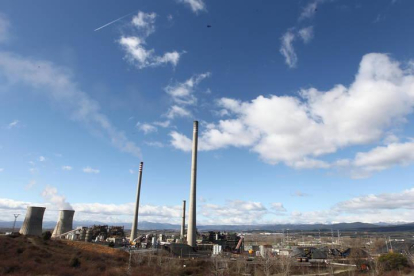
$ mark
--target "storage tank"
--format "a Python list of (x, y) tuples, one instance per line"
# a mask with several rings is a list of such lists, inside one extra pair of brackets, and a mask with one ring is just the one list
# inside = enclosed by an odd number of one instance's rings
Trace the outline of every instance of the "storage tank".
[(59, 218), (53, 232), (52, 237), (52, 238), (56, 238), (60, 237), (60, 235), (68, 232), (72, 230), (73, 230), (73, 218), (75, 211), (73, 210), (61, 210), (60, 213)]
[(42, 234), (42, 225), (44, 213), (46, 208), (42, 207), (28, 206), (27, 208), (27, 212), (22, 226), (19, 232), (20, 234), (25, 235), (30, 235), (41, 236)]

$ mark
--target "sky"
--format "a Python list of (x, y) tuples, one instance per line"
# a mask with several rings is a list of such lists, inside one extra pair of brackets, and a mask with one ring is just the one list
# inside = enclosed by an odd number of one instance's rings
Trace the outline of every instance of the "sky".
[(340, 222), (398, 223), (413, 222), (414, 212), (414, 37), (412, 33), (414, 2), (406, 0), (304, 0), (218, 1), (208, 0), (100, 1), (26, 1), (2, 0), (0, 6), (0, 220), (12, 221), (17, 213), (22, 221), (28, 205), (46, 206), (45, 221), (56, 221), (58, 209), (74, 208), (76, 221), (132, 222), (139, 163), (144, 162), (139, 221), (180, 223), (182, 200), (189, 200), (193, 120), (200, 122), (197, 188), (197, 224), (335, 223)]

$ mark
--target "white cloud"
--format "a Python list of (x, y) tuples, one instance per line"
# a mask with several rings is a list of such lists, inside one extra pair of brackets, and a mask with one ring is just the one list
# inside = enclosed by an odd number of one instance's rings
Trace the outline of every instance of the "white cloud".
[(274, 211), (279, 212), (286, 212), (286, 210), (282, 203), (278, 202), (273, 202), (275, 203), (271, 203), (271, 206)]
[(146, 134), (150, 134), (148, 133), (156, 132), (157, 130), (158, 129), (154, 126), (150, 124), (146, 123), (140, 123), (138, 122), (136, 126), (140, 129), (139, 130), (143, 131), (145, 135)]
[(25, 84), (43, 93), (51, 99), (60, 109), (69, 113), (72, 120), (81, 122), (92, 128), (94, 132), (103, 132), (115, 147), (119, 149), (123, 152), (127, 152), (139, 157), (141, 156), (140, 149), (132, 142), (128, 140), (124, 133), (117, 130), (110, 122), (106, 116), (101, 113), (99, 104), (88, 96), (88, 94), (79, 89), (76, 83), (72, 81), (72, 78), (67, 69), (57, 66), (50, 62), (41, 60), (34, 60), (27, 58), (23, 58), (13, 54), (5, 52), (0, 52), (0, 76), (4, 77), (12, 84)]
[[(201, 131), (199, 146), (200, 150), (211, 150), (233, 146), (250, 148), (253, 152), (257, 152), (264, 161), (271, 164), (282, 162), (290, 166), (300, 168), (326, 168), (330, 165), (322, 160), (314, 159), (327, 154), (335, 153), (338, 149), (356, 145), (365, 145), (379, 141), (396, 126), (405, 122), (407, 115), (411, 114), (414, 106), (414, 76), (400, 68), (400, 64), (386, 55), (373, 53), (364, 56), (360, 64), (359, 70), (353, 83), (348, 88), (340, 84), (325, 92), (313, 88), (301, 90), (300, 97), (286, 96), (260, 96), (248, 102), (224, 98), (219, 101), (219, 109), (224, 108), (231, 114), (231, 118), (213, 124), (209, 124), (207, 128)], [(190, 139), (177, 132), (171, 132), (172, 145), (183, 150), (189, 150)]]
[(414, 209), (414, 188), (412, 188), (399, 193), (385, 193), (377, 195), (372, 194), (353, 198), (349, 200), (338, 203), (335, 208), (342, 211), (348, 211), (371, 210), (377, 210), (386, 209), (390, 210), (399, 209)]
[(189, 6), (194, 13), (198, 13), (200, 11), (206, 11), (206, 6), (203, 0), (179, 0), (179, 2), (183, 3)]
[(43, 156), (41, 156), (37, 159), (41, 162), (47, 161), (45, 160), (47, 159)]
[(40, 171), (36, 168), (29, 168), (29, 172), (32, 174), (35, 174), (39, 172)]
[(10, 23), (6, 16), (5, 15), (0, 13), (0, 43), (3, 43), (9, 40), (9, 35)]
[(281, 38), (281, 44), (280, 53), (285, 57), (285, 61), (287, 65), (291, 68), (292, 68), (296, 67), (297, 61), (297, 56), (295, 50), (293, 46), (293, 42), (295, 39), (295, 35), (292, 31), (288, 30)]
[(100, 173), (100, 170), (98, 169), (94, 169), (88, 166), (88, 167), (83, 168), (83, 172), (88, 173), (92, 173), (96, 174)]
[(73, 210), (72, 206), (67, 202), (65, 196), (61, 195), (59, 195), (57, 190), (55, 187), (47, 186), (42, 192), (42, 196), (46, 202), (51, 203), (54, 207), (59, 209), (60, 210)]
[(299, 30), (298, 33), (301, 38), (304, 42), (305, 44), (310, 42), (312, 39), (314, 35), (313, 32), (313, 26), (308, 26), (310, 27), (306, 27)]
[(352, 174), (354, 178), (363, 178), (368, 177), (374, 172), (381, 171), (397, 165), (404, 166), (411, 165), (414, 161), (414, 141), (403, 143), (391, 143), (385, 146), (381, 146), (374, 148), (367, 152), (358, 152), (352, 162), (348, 160), (347, 166), (350, 166), (352, 170)]
[(302, 192), (298, 190), (296, 191), (291, 195), (293, 196), (300, 197), (304, 197), (309, 196), (309, 194)]
[(161, 122), (154, 122), (153, 124), (164, 128), (169, 127), (171, 122), (168, 120)]
[(15, 120), (13, 121), (7, 125), (7, 128), (10, 129), (18, 127), (19, 123), (20, 123), (19, 120)]
[(158, 16), (154, 13), (145, 13), (141, 11), (139, 11), (137, 15), (135, 15), (132, 19), (132, 24), (140, 30), (144, 31), (146, 37), (155, 31), (155, 25), (154, 27), (156, 16)]
[(62, 170), (69, 171), (73, 169), (71, 166), (62, 166)]
[(164, 147), (164, 144), (160, 142), (156, 141), (146, 141), (145, 144), (146, 144), (153, 147), (160, 148)]
[[(356, 197), (338, 203), (327, 209), (304, 211), (296, 211), (288, 212), (281, 202), (270, 203), (269, 209), (261, 202), (237, 200), (230, 200), (222, 204), (214, 204), (203, 202), (198, 210), (198, 224), (203, 225), (210, 224), (214, 225), (221, 224), (254, 224), (277, 223), (328, 223), (351, 222), (364, 222), (371, 223), (386, 222), (390, 223), (397, 222), (411, 222), (414, 215), (414, 187), (397, 193), (390, 193), (374, 194)], [(89, 220), (107, 222), (126, 222), (132, 219), (135, 202), (117, 204), (87, 203), (76, 203), (71, 205), (76, 212), (76, 221)], [(37, 203), (18, 201), (0, 197), (0, 213), (3, 218), (10, 216), (11, 221), (13, 212), (25, 210), (27, 206), (31, 205), (47, 207), (44, 221), (56, 220), (57, 214), (57, 209), (66, 209), (70, 208), (64, 196), (58, 194), (56, 188), (48, 187), (42, 193), (47, 203)], [(181, 205), (172, 206), (140, 205), (140, 220), (179, 224), (181, 220)]]
[(25, 187), (26, 191), (27, 190), (31, 189), (34, 185), (36, 185), (37, 182), (34, 180), (30, 180), (29, 182)]
[(146, 49), (146, 38), (155, 31), (155, 25), (156, 13), (146, 13), (139, 11), (137, 15), (132, 18), (131, 24), (143, 33), (138, 36), (122, 36), (118, 41), (126, 53), (125, 59), (138, 68), (141, 69), (148, 67), (156, 67), (161, 65), (170, 64), (174, 67), (178, 64), (181, 55), (178, 51), (167, 52), (160, 56), (155, 55), (155, 49)]
[(308, 19), (314, 17), (318, 7), (318, 5), (326, 1), (327, 0), (314, 0), (306, 5), (302, 10), (302, 11), (299, 17), (299, 21), (306, 19)]
[(172, 99), (176, 104), (185, 105), (193, 105), (197, 102), (197, 98), (193, 95), (195, 87), (203, 80), (211, 75), (208, 71), (206, 73), (194, 75), (183, 83), (177, 83), (173, 85), (169, 85), (165, 87), (165, 91), (170, 95)]
[(119, 42), (126, 52), (126, 59), (133, 64), (134, 64), (140, 69), (147, 67), (154, 67), (168, 63), (172, 64), (174, 66), (178, 65), (180, 55), (177, 51), (166, 53), (162, 57), (154, 55), (154, 49), (147, 50), (144, 46), (146, 42), (139, 37), (131, 36), (129, 37), (121, 37)]
[(229, 201), (224, 205), (211, 204), (207, 203), (200, 206), (200, 213), (204, 218), (204, 224), (255, 224), (263, 222), (264, 217), (268, 212), (267, 208), (263, 204), (259, 202), (246, 201), (240, 200), (233, 200)]
[(168, 119), (173, 119), (177, 117), (188, 117), (192, 116), (191, 112), (182, 107), (181, 107), (177, 105), (172, 105), (174, 106), (171, 106), (166, 115)]
[(187, 152), (191, 151), (192, 147), (192, 143), (191, 139), (190, 139), (184, 135), (181, 134), (175, 131), (173, 131), (170, 133), (171, 139), (171, 145), (176, 148)]

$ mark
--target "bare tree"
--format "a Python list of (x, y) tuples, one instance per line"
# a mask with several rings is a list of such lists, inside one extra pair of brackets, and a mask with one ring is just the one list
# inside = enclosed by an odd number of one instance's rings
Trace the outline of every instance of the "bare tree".
[(286, 276), (290, 275), (291, 268), (293, 260), (292, 259), (290, 256), (279, 256), (279, 257), (277, 260), (278, 268), (279, 272), (282, 276)]
[(212, 261), (211, 270), (214, 276), (223, 276), (228, 275), (229, 270), (228, 267), (228, 263), (226, 259), (219, 255), (218, 255), (214, 257), (213, 257), (211, 261)]
[(274, 267), (276, 264), (276, 259), (272, 254), (270, 251), (266, 251), (264, 256), (262, 258), (262, 269), (265, 276), (271, 276), (274, 269)]

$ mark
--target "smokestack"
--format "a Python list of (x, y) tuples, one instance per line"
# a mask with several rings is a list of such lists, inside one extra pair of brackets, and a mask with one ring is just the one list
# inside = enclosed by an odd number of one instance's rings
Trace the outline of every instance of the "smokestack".
[(137, 192), (137, 196), (135, 210), (133, 223), (131, 232), (130, 241), (132, 241), (137, 237), (138, 223), (138, 216), (139, 206), (140, 194), (142, 177), (143, 163), (142, 161), (140, 164), (139, 170), (139, 174)]
[(61, 210), (60, 213), (59, 218), (53, 232), (52, 237), (53, 238), (57, 238), (61, 236), (61, 235), (70, 231), (73, 230), (73, 218), (75, 211), (73, 210)]
[(181, 235), (181, 240), (184, 240), (185, 230), (185, 216), (186, 202), (184, 199), (183, 201), (182, 218), (181, 230), (180, 237)]
[(189, 219), (187, 235), (187, 244), (193, 247), (197, 246), (196, 245), (196, 185), (197, 165), (197, 161), (198, 139), (198, 121), (194, 121), (193, 126), (193, 134), (192, 157), (191, 180), (190, 198), (189, 215)]
[(19, 232), (20, 234), (25, 235), (30, 235), (41, 236), (42, 234), (42, 226), (43, 216), (46, 208), (45, 207), (41, 207), (27, 206), (27, 211), (24, 222)]

